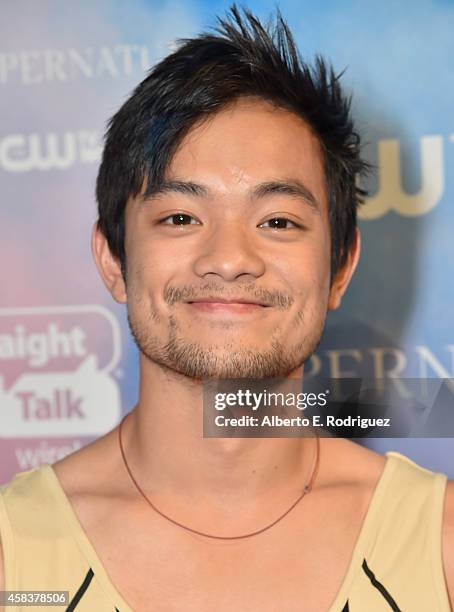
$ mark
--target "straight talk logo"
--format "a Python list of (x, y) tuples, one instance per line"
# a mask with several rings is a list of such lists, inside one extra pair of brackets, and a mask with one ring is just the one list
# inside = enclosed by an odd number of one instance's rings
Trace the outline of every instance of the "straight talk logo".
[(101, 435), (117, 424), (121, 410), (120, 391), (115, 374), (121, 355), (120, 332), (117, 320), (109, 310), (97, 304), (91, 305), (59, 306), (0, 309), (0, 439), (55, 437), (92, 436)]

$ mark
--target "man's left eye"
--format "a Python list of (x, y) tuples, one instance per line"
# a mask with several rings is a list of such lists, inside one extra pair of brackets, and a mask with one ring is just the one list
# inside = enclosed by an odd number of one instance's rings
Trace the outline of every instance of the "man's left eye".
[(267, 227), (274, 229), (283, 229), (300, 228), (301, 226), (290, 220), (286, 218), (280, 218), (276, 217), (278, 218), (273, 218), (266, 221), (262, 225), (261, 223), (259, 227), (267, 224), (271, 224)]
[(161, 224), (164, 224), (177, 226), (194, 224), (198, 224), (198, 222), (195, 218), (190, 215), (183, 213), (176, 213), (165, 218), (160, 221)]

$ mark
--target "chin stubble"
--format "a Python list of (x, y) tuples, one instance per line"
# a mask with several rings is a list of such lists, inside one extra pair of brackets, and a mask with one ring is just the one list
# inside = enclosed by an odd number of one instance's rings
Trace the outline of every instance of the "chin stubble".
[[(137, 322), (128, 310), (128, 321), (132, 336), (138, 348), (145, 357), (155, 363), (191, 378), (203, 379), (248, 378), (273, 378), (284, 377), (307, 361), (317, 348), (323, 332), (324, 319), (318, 334), (311, 338), (306, 336), (294, 346), (285, 346), (278, 338), (280, 332), (279, 328), (274, 330), (270, 348), (266, 350), (255, 350), (238, 347), (236, 343), (228, 342), (221, 345), (212, 345), (204, 346), (184, 339), (174, 316), (169, 317), (169, 327), (168, 342), (162, 343), (152, 332), (157, 315), (150, 312), (145, 325)], [(303, 314), (300, 310), (296, 316), (295, 325), (299, 327), (303, 322)]]

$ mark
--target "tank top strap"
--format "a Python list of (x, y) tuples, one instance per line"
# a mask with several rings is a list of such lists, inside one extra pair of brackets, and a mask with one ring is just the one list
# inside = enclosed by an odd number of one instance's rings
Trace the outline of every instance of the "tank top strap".
[(50, 472), (52, 468), (46, 464), (37, 468), (17, 473), (8, 485), (0, 486), (0, 536), (4, 558), (5, 590), (26, 591), (68, 591), (70, 604), (66, 610), (86, 611), (93, 610), (114, 612), (117, 608), (110, 594), (103, 589), (103, 584), (97, 578), (96, 572), (74, 536), (74, 527), (68, 520), (67, 512), (63, 509)]
[(350, 602), (369, 600), (372, 591), (377, 602), (377, 608), (372, 606), (367, 610), (426, 610), (448, 612), (450, 608), (443, 569), (442, 550), (442, 527), (444, 496), (447, 480), (446, 474), (433, 472), (420, 466), (406, 456), (390, 450), (387, 454), (390, 472), (387, 485), (382, 494), (372, 520), (368, 522), (367, 546), (363, 552), (362, 569), (352, 587)]

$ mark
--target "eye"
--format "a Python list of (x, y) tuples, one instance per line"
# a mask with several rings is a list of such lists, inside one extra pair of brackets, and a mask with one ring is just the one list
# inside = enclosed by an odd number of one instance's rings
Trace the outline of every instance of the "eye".
[(200, 224), (195, 218), (190, 215), (183, 213), (177, 213), (168, 216), (158, 222), (161, 224), (178, 226)]
[[(276, 217), (270, 219), (259, 225), (259, 227), (264, 226), (267, 224), (271, 224), (268, 226), (272, 229), (288, 229), (297, 228), (302, 229), (302, 226), (286, 218), (280, 217)], [(290, 224), (290, 226), (287, 225)]]

